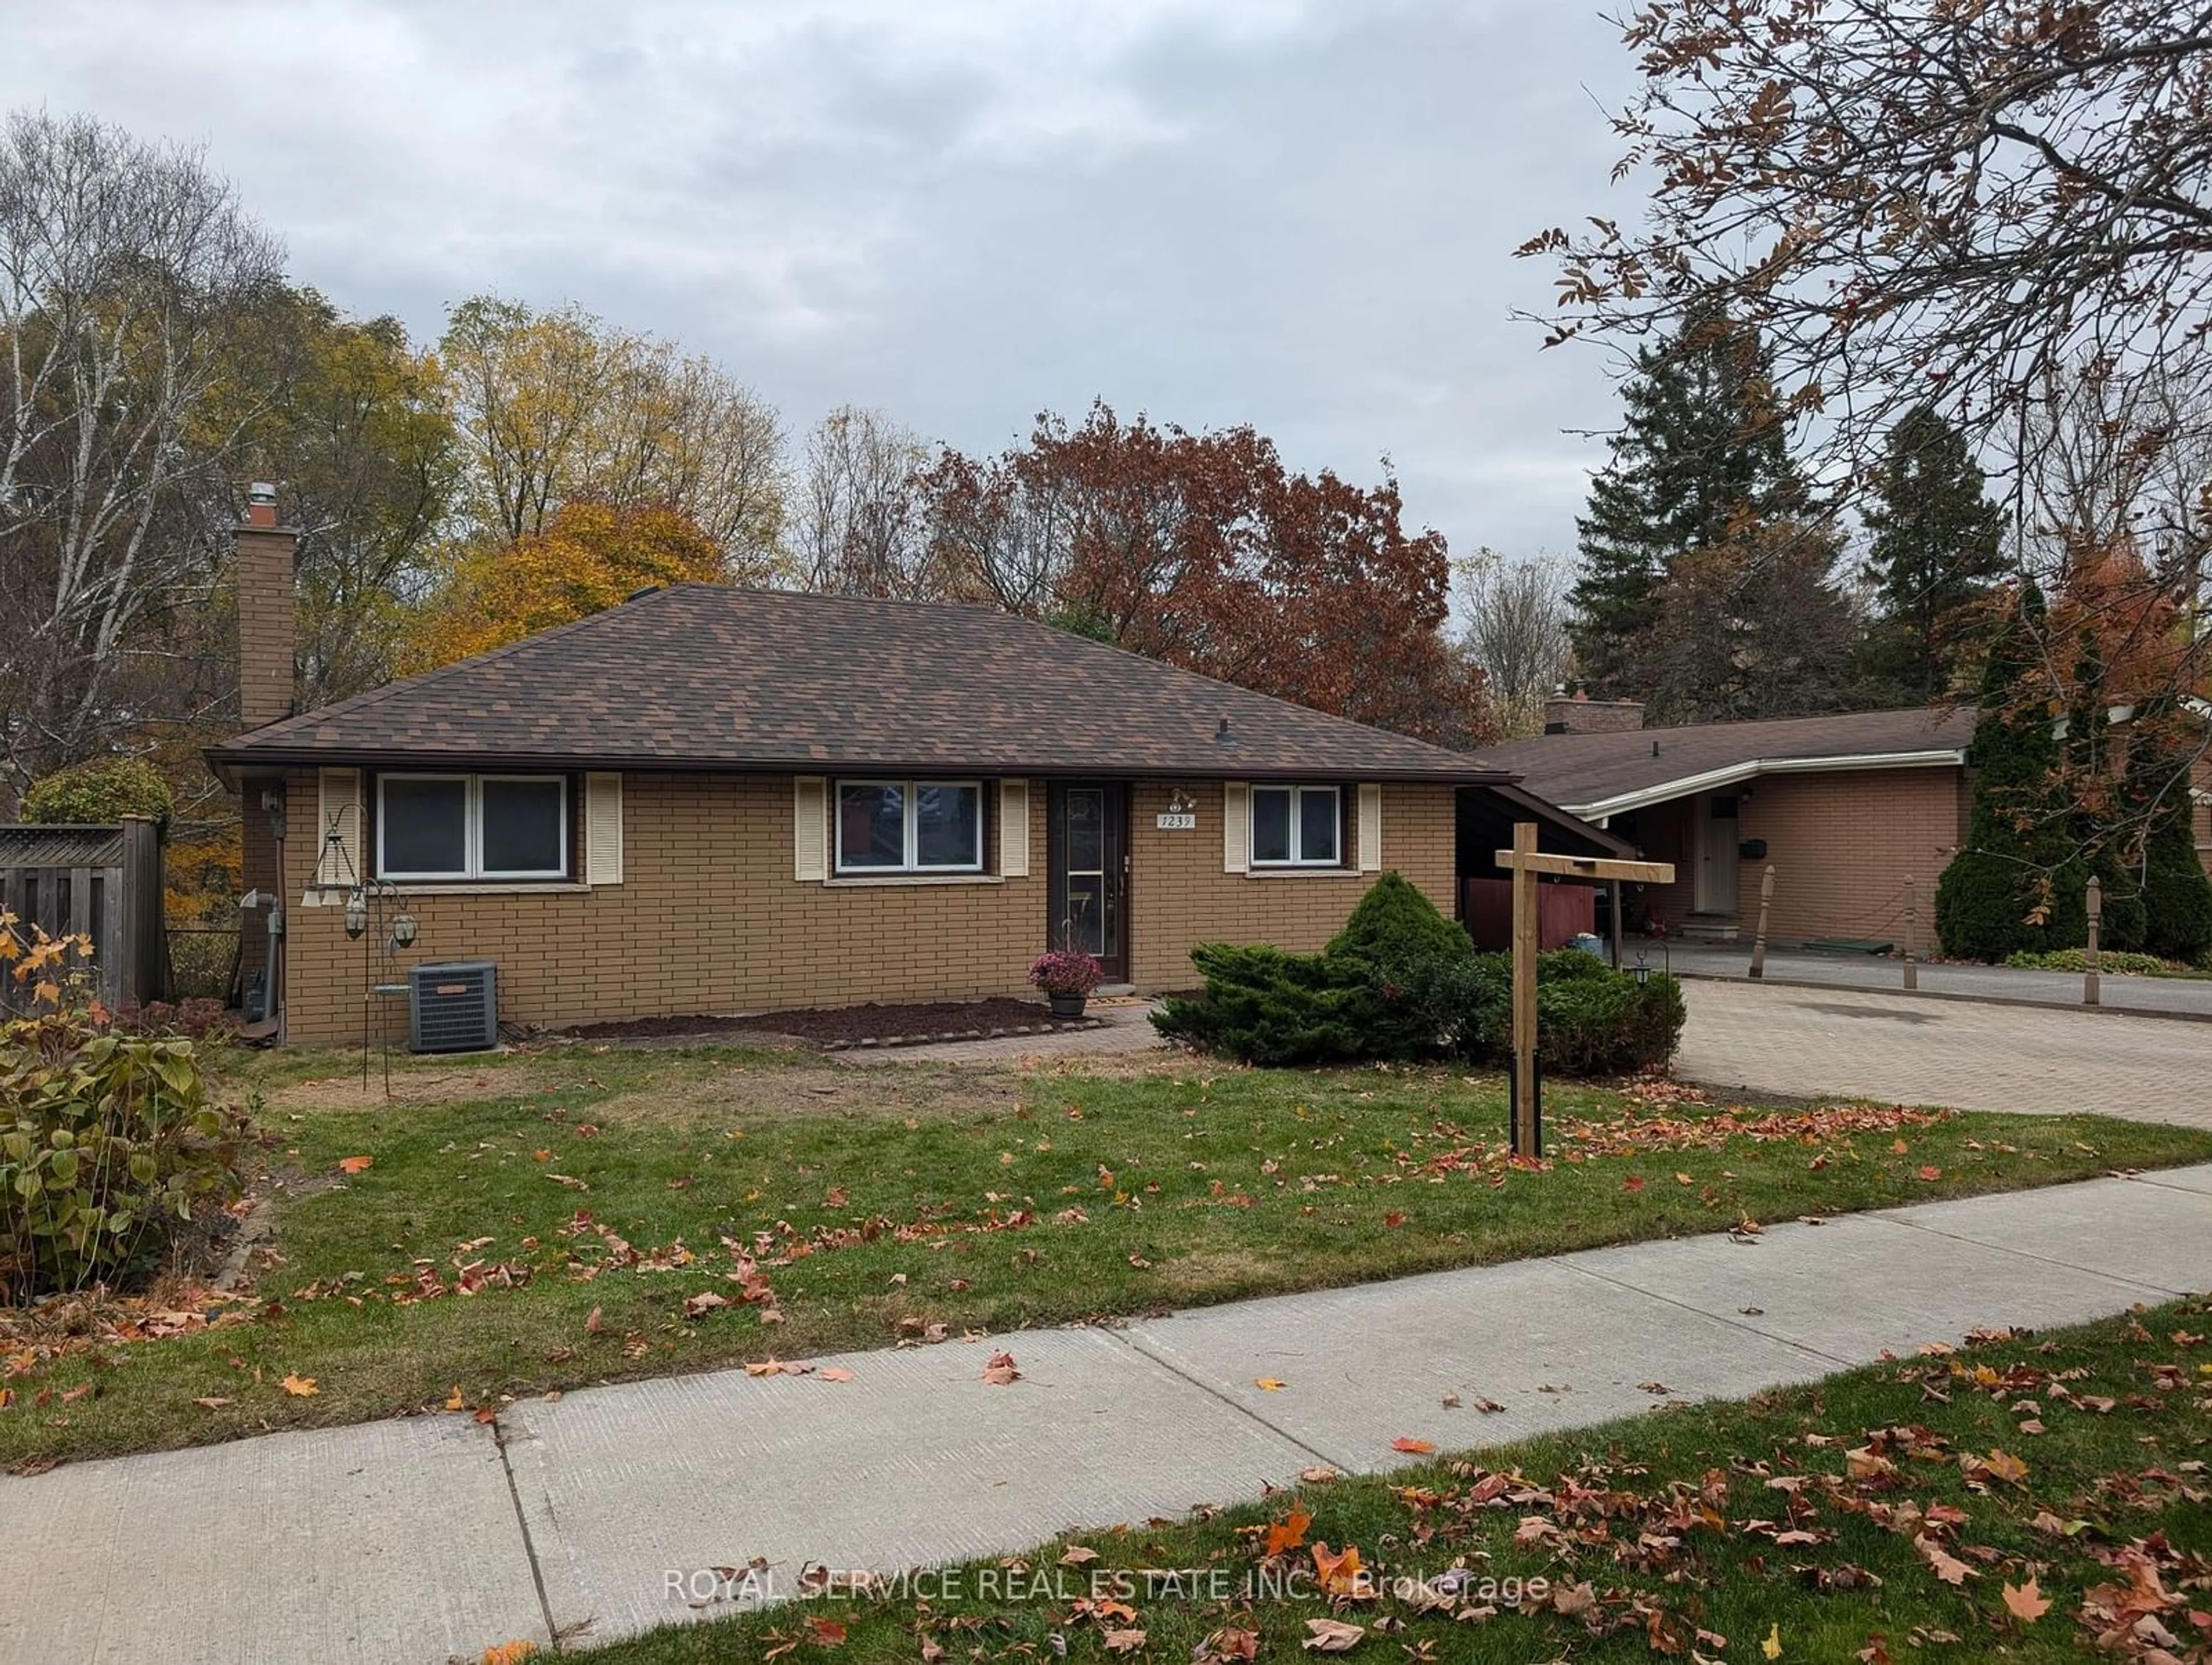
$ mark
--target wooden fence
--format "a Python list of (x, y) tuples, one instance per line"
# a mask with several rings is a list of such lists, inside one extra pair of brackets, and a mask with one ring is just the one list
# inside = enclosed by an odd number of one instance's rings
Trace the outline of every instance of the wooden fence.
[[(1595, 887), (1586, 884), (1544, 882), (1537, 885), (1540, 947), (1547, 951), (1566, 945), (1576, 936), (1595, 932)], [(1512, 901), (1510, 878), (1468, 878), (1462, 881), (1462, 919), (1477, 947), (1486, 951), (1507, 951), (1511, 948)]]
[[(52, 937), (83, 935), (94, 946), (87, 973), (95, 996), (114, 1010), (166, 998), (167, 984), (161, 839), (154, 821), (134, 817), (109, 827), (0, 825), (0, 911), (15, 915), (17, 936), (27, 943), (36, 927)], [(21, 1010), (28, 1002), (27, 991), (11, 975), (0, 975), (0, 1009)]]

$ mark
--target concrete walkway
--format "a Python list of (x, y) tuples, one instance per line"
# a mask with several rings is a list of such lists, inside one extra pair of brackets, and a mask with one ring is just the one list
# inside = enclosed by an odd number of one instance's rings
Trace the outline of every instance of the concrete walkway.
[[(1978, 965), (1922, 963), (1917, 967), (1917, 992), (1924, 996), (2083, 1009), (2084, 979), (2081, 974)], [(1900, 958), (1770, 948), (1764, 969), (1766, 982), (1902, 992), (1904, 964)], [(2100, 1004), (2106, 1010), (2212, 1020), (2212, 979), (2120, 976), (2107, 973), (2100, 977)], [(1675, 943), (1662, 951), (1654, 945), (1641, 949), (1654, 967), (1666, 961), (1679, 975), (1747, 981), (1752, 944), (1747, 940), (1730, 945)]]
[(1689, 1018), (1674, 1067), (1677, 1077), (1755, 1100), (1762, 1097), (1862, 1096), (1881, 1101), (1973, 1109), (2050, 1113), (2084, 1111), (2212, 1129), (2212, 1026), (2112, 1012), (2065, 1012), (2010, 1004), (1929, 1000), (1894, 994), (1694, 980), (1683, 984)]
[[(1251, 1500), (1318, 1462), (1355, 1472), (1394, 1468), (1399, 1436), (1459, 1449), (1639, 1413), (1658, 1398), (1739, 1397), (1994, 1325), (2051, 1327), (2212, 1286), (2212, 1166), (1788, 1225), (1747, 1243), (1701, 1237), (1204, 1310), (1122, 1328), (1022, 1333), (981, 1343), (845, 1356), (851, 1382), (726, 1372), (617, 1385), (511, 1407), (492, 1429), (462, 1416), (425, 1418), (67, 1467), (37, 1478), (0, 1478), (0, 1528), (19, 1575), (0, 1583), (0, 1662), (298, 1660), (428, 1665), (509, 1638), (611, 1638), (696, 1614), (690, 1598), (715, 1589), (714, 1570), (766, 1560), (765, 1594), (788, 1595), (808, 1563), (879, 1571), (1020, 1551), (1064, 1529), (1179, 1515), (1194, 1504)], [(1023, 1378), (1008, 1387), (981, 1382), (987, 1352), (1010, 1347)]]

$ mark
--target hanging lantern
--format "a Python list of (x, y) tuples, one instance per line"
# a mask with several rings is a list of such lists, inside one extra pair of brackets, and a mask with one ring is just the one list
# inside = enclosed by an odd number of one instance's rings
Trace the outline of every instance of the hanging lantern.
[(343, 915), (344, 928), (348, 938), (357, 939), (362, 936), (367, 927), (368, 914), (366, 896), (362, 890), (357, 887), (349, 895)]
[(397, 915), (392, 921), (391, 934), (392, 944), (396, 950), (412, 946), (416, 941), (419, 931), (418, 922), (411, 913), (403, 910)]

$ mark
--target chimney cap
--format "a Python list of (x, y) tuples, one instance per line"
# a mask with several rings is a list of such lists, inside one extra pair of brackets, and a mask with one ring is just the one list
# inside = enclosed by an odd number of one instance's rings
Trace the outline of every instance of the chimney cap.
[(1238, 743), (1231, 731), (1230, 719), (1225, 715), (1219, 717), (1215, 739), (1216, 744), (1226, 747), (1235, 747)]
[(266, 482), (254, 482), (248, 487), (248, 501), (273, 503), (276, 500), (276, 488), (273, 483)]

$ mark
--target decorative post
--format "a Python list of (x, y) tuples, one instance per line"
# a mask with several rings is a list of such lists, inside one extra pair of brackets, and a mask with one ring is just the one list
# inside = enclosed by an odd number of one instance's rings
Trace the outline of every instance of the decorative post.
[(1516, 823), (1514, 830), (1512, 891), (1513, 952), (1511, 971), (1513, 1056), (1512, 1076), (1513, 1148), (1515, 1154), (1533, 1158), (1540, 1155), (1535, 1058), (1537, 1042), (1537, 957), (1540, 949), (1537, 873), (1530, 859), (1536, 854), (1539, 828), (1534, 823)]
[(1908, 874), (1904, 882), (1905, 936), (1903, 973), (1903, 986), (1906, 991), (1917, 990), (1917, 910), (1915, 879)]
[(1775, 866), (1770, 862), (1765, 866), (1761, 881), (1759, 913), (1749, 973), (1751, 978), (1763, 980), (1770, 908), (1775, 878)]
[(2083, 1002), (2085, 1006), (2096, 1006), (2100, 1005), (2100, 983), (2099, 968), (2099, 945), (2101, 910), (2101, 886), (2100, 879), (2093, 875), (2088, 880), (2087, 896), (2087, 922)]

